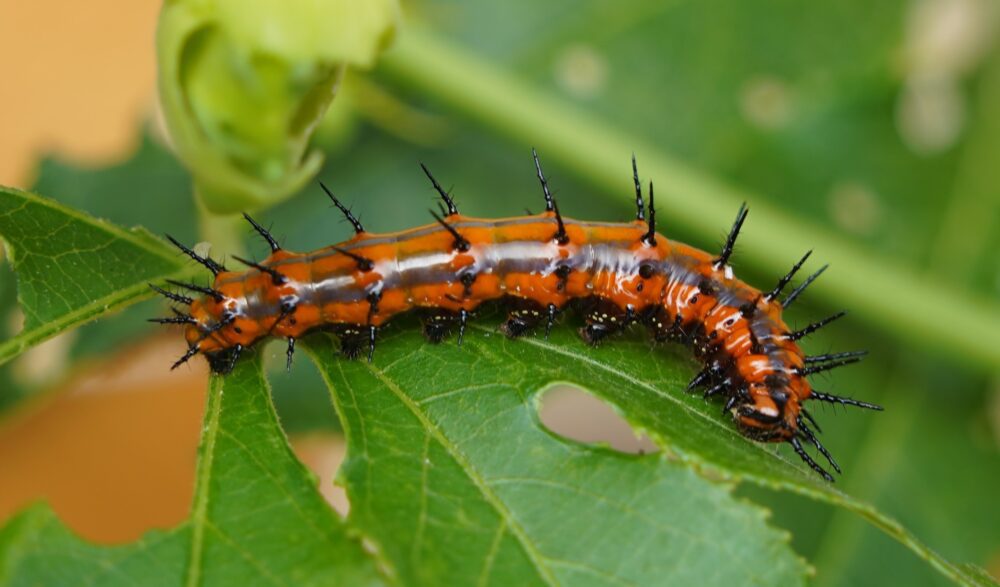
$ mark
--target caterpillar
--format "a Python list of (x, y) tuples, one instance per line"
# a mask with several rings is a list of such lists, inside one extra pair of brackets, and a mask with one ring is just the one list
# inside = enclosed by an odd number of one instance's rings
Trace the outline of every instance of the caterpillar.
[(504, 298), (510, 311), (499, 329), (512, 339), (541, 327), (547, 337), (559, 314), (571, 305), (582, 311), (584, 323), (578, 332), (592, 346), (638, 322), (647, 326), (656, 342), (674, 341), (690, 346), (703, 367), (688, 385), (689, 392), (701, 388), (705, 398), (720, 397), (741, 434), (759, 442), (787, 442), (810, 468), (830, 482), (834, 477), (804, 449), (811, 444), (838, 474), (841, 469), (815, 434), (821, 429), (804, 405), (808, 399), (881, 411), (881, 406), (814, 390), (806, 377), (861, 360), (866, 350), (806, 356), (797, 341), (845, 315), (843, 311), (797, 330), (789, 329), (781, 315), (827, 267), (823, 266), (782, 298), (783, 292), (812, 253), (808, 252), (766, 293), (737, 279), (728, 263), (749, 209), (742, 205), (718, 256), (668, 239), (657, 232), (653, 182), (649, 182), (646, 206), (634, 155), (632, 161), (636, 219), (628, 223), (578, 221), (561, 215), (533, 148), (535, 170), (543, 191), (545, 209), (541, 214), (498, 219), (480, 219), (460, 215), (452, 195), (420, 164), (442, 202), (432, 224), (390, 234), (369, 234), (355, 215), (320, 181), (320, 185), (356, 232), (350, 240), (305, 254), (284, 250), (267, 230), (247, 214), (243, 216), (270, 247), (271, 255), (259, 262), (232, 256), (249, 269), (239, 273), (165, 235), (176, 247), (214, 274), (212, 286), (169, 281), (197, 297), (151, 285), (152, 290), (189, 309), (152, 322), (183, 325), (188, 348), (172, 369), (203, 353), (215, 373), (228, 373), (246, 348), (267, 337), (287, 339), (287, 368), (291, 367), (296, 341), (311, 330), (325, 329), (338, 335), (345, 356), (374, 358), (378, 329), (395, 316), (414, 309), (421, 313), (425, 338), (437, 344), (456, 328), (459, 346), (472, 312), (483, 302)]

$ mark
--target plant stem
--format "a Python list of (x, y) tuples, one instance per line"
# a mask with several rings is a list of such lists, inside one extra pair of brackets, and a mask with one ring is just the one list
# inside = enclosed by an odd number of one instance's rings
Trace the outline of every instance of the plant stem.
[(741, 201), (753, 203), (752, 227), (740, 235), (741, 259), (760, 269), (782, 276), (801, 253), (811, 248), (836, 271), (810, 288), (809, 295), (827, 304), (850, 308), (874, 327), (890, 333), (903, 343), (921, 346), (936, 353), (944, 353), (977, 367), (994, 368), (1000, 361), (1000, 308), (994, 303), (974, 297), (939, 280), (924, 276), (809, 221), (795, 216), (756, 195), (731, 186), (680, 161), (636, 135), (620, 132), (586, 111), (539, 90), (471, 53), (466, 47), (457, 46), (413, 26), (400, 36), (394, 49), (384, 55), (379, 68), (386, 75), (517, 142), (538, 146), (549, 157), (618, 200), (631, 191), (628, 161), (632, 152), (640, 153), (645, 175), (659, 179), (658, 202), (673, 203), (665, 215), (706, 239), (714, 239), (729, 226)]
[(211, 255), (221, 262), (228, 256), (237, 255), (241, 256), (245, 254), (243, 239), (244, 221), (240, 215), (230, 214), (216, 214), (208, 210), (196, 192), (195, 198), (198, 214), (198, 223), (200, 239), (212, 243)]

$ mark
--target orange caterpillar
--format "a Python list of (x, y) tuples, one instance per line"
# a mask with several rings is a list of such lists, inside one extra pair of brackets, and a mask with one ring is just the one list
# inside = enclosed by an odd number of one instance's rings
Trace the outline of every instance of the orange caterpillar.
[(339, 334), (343, 354), (356, 359), (365, 349), (371, 362), (378, 328), (397, 315), (416, 308), (423, 313), (425, 336), (436, 344), (457, 325), (459, 345), (470, 313), (483, 302), (505, 298), (511, 311), (500, 329), (513, 338), (542, 325), (547, 335), (559, 313), (572, 302), (582, 311), (585, 323), (579, 334), (592, 345), (638, 321), (648, 326), (657, 341), (675, 341), (691, 346), (704, 367), (688, 388), (704, 387), (704, 397), (721, 396), (741, 433), (759, 442), (787, 441), (809, 466), (829, 481), (833, 477), (804, 450), (802, 441), (813, 445), (837, 472), (841, 470), (807, 423), (819, 428), (802, 403), (810, 399), (874, 409), (880, 406), (816, 391), (807, 382), (808, 375), (858, 361), (865, 351), (805, 356), (797, 341), (843, 315), (843, 311), (795, 332), (784, 323), (782, 313), (826, 267), (819, 269), (782, 300), (778, 297), (809, 256), (809, 252), (768, 292), (762, 292), (734, 277), (728, 262), (748, 209), (742, 206), (719, 256), (665, 238), (655, 231), (654, 192), (650, 182), (648, 216), (633, 158), (637, 218), (631, 223), (587, 222), (561, 217), (535, 154), (535, 165), (545, 198), (545, 211), (538, 215), (489, 220), (461, 216), (453, 199), (423, 167), (444, 204), (437, 223), (386, 235), (369, 234), (353, 214), (323, 187), (357, 233), (348, 241), (305, 254), (283, 250), (265, 229), (245, 214), (246, 218), (271, 247), (271, 256), (258, 263), (233, 257), (251, 269), (236, 273), (169, 238), (177, 247), (214, 273), (213, 287), (171, 282), (202, 296), (196, 299), (152, 286), (157, 292), (191, 309), (154, 322), (184, 324), (189, 350), (174, 364), (174, 368), (201, 352), (216, 373), (229, 372), (244, 349), (269, 336), (286, 338), (289, 367), (297, 338), (319, 327)]

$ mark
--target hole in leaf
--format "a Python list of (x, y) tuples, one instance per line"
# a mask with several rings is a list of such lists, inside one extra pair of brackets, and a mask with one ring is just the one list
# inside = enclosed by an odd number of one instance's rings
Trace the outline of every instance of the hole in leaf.
[(290, 371), (286, 369), (286, 354), (287, 344), (284, 340), (276, 339), (267, 344), (262, 353), (266, 372), (272, 389), (272, 396), (278, 415), (286, 434), (294, 435), (317, 431), (340, 431), (340, 424), (332, 405), (327, 388), (316, 366), (303, 349), (295, 353), (292, 367)]
[(556, 435), (578, 442), (590, 444), (604, 444), (620, 452), (636, 454), (652, 453), (658, 450), (654, 443), (645, 435), (635, 431), (627, 421), (607, 402), (578, 387), (567, 385), (557, 385), (541, 393), (539, 413), (543, 425)]
[(341, 435), (325, 431), (314, 431), (289, 437), (292, 447), (298, 459), (317, 476), (319, 491), (330, 505), (342, 516), (346, 516), (349, 511), (349, 503), (345, 489), (341, 485), (335, 484), (336, 475), (346, 455), (346, 443)]

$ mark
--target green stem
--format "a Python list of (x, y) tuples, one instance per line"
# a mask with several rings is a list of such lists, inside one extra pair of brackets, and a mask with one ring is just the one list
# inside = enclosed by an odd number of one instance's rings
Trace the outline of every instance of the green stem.
[(212, 243), (211, 255), (221, 262), (228, 256), (236, 255), (240, 256), (244, 255), (243, 233), (245, 229), (244, 221), (240, 215), (230, 214), (215, 214), (207, 209), (201, 199), (196, 192), (195, 198), (198, 214), (198, 223), (200, 239)]
[(553, 159), (618, 200), (630, 191), (627, 163), (632, 152), (640, 153), (645, 173), (660, 180), (661, 202), (684, 202), (671, 207), (666, 215), (707, 240), (714, 239), (730, 224), (741, 201), (753, 202), (753, 227), (741, 235), (742, 258), (757, 268), (781, 275), (804, 250), (815, 249), (819, 257), (832, 264), (836, 273), (810, 287), (810, 295), (827, 304), (848, 307), (872, 325), (897, 337), (900, 341), (947, 354), (974, 365), (989, 368), (1000, 363), (1000, 307), (934, 279), (920, 275), (805, 219), (799, 218), (756, 195), (728, 185), (680, 161), (636, 135), (621, 132), (575, 106), (534, 88), (464, 48), (412, 27), (399, 37), (396, 47), (385, 55), (379, 67), (384, 73), (516, 141), (536, 145)]

